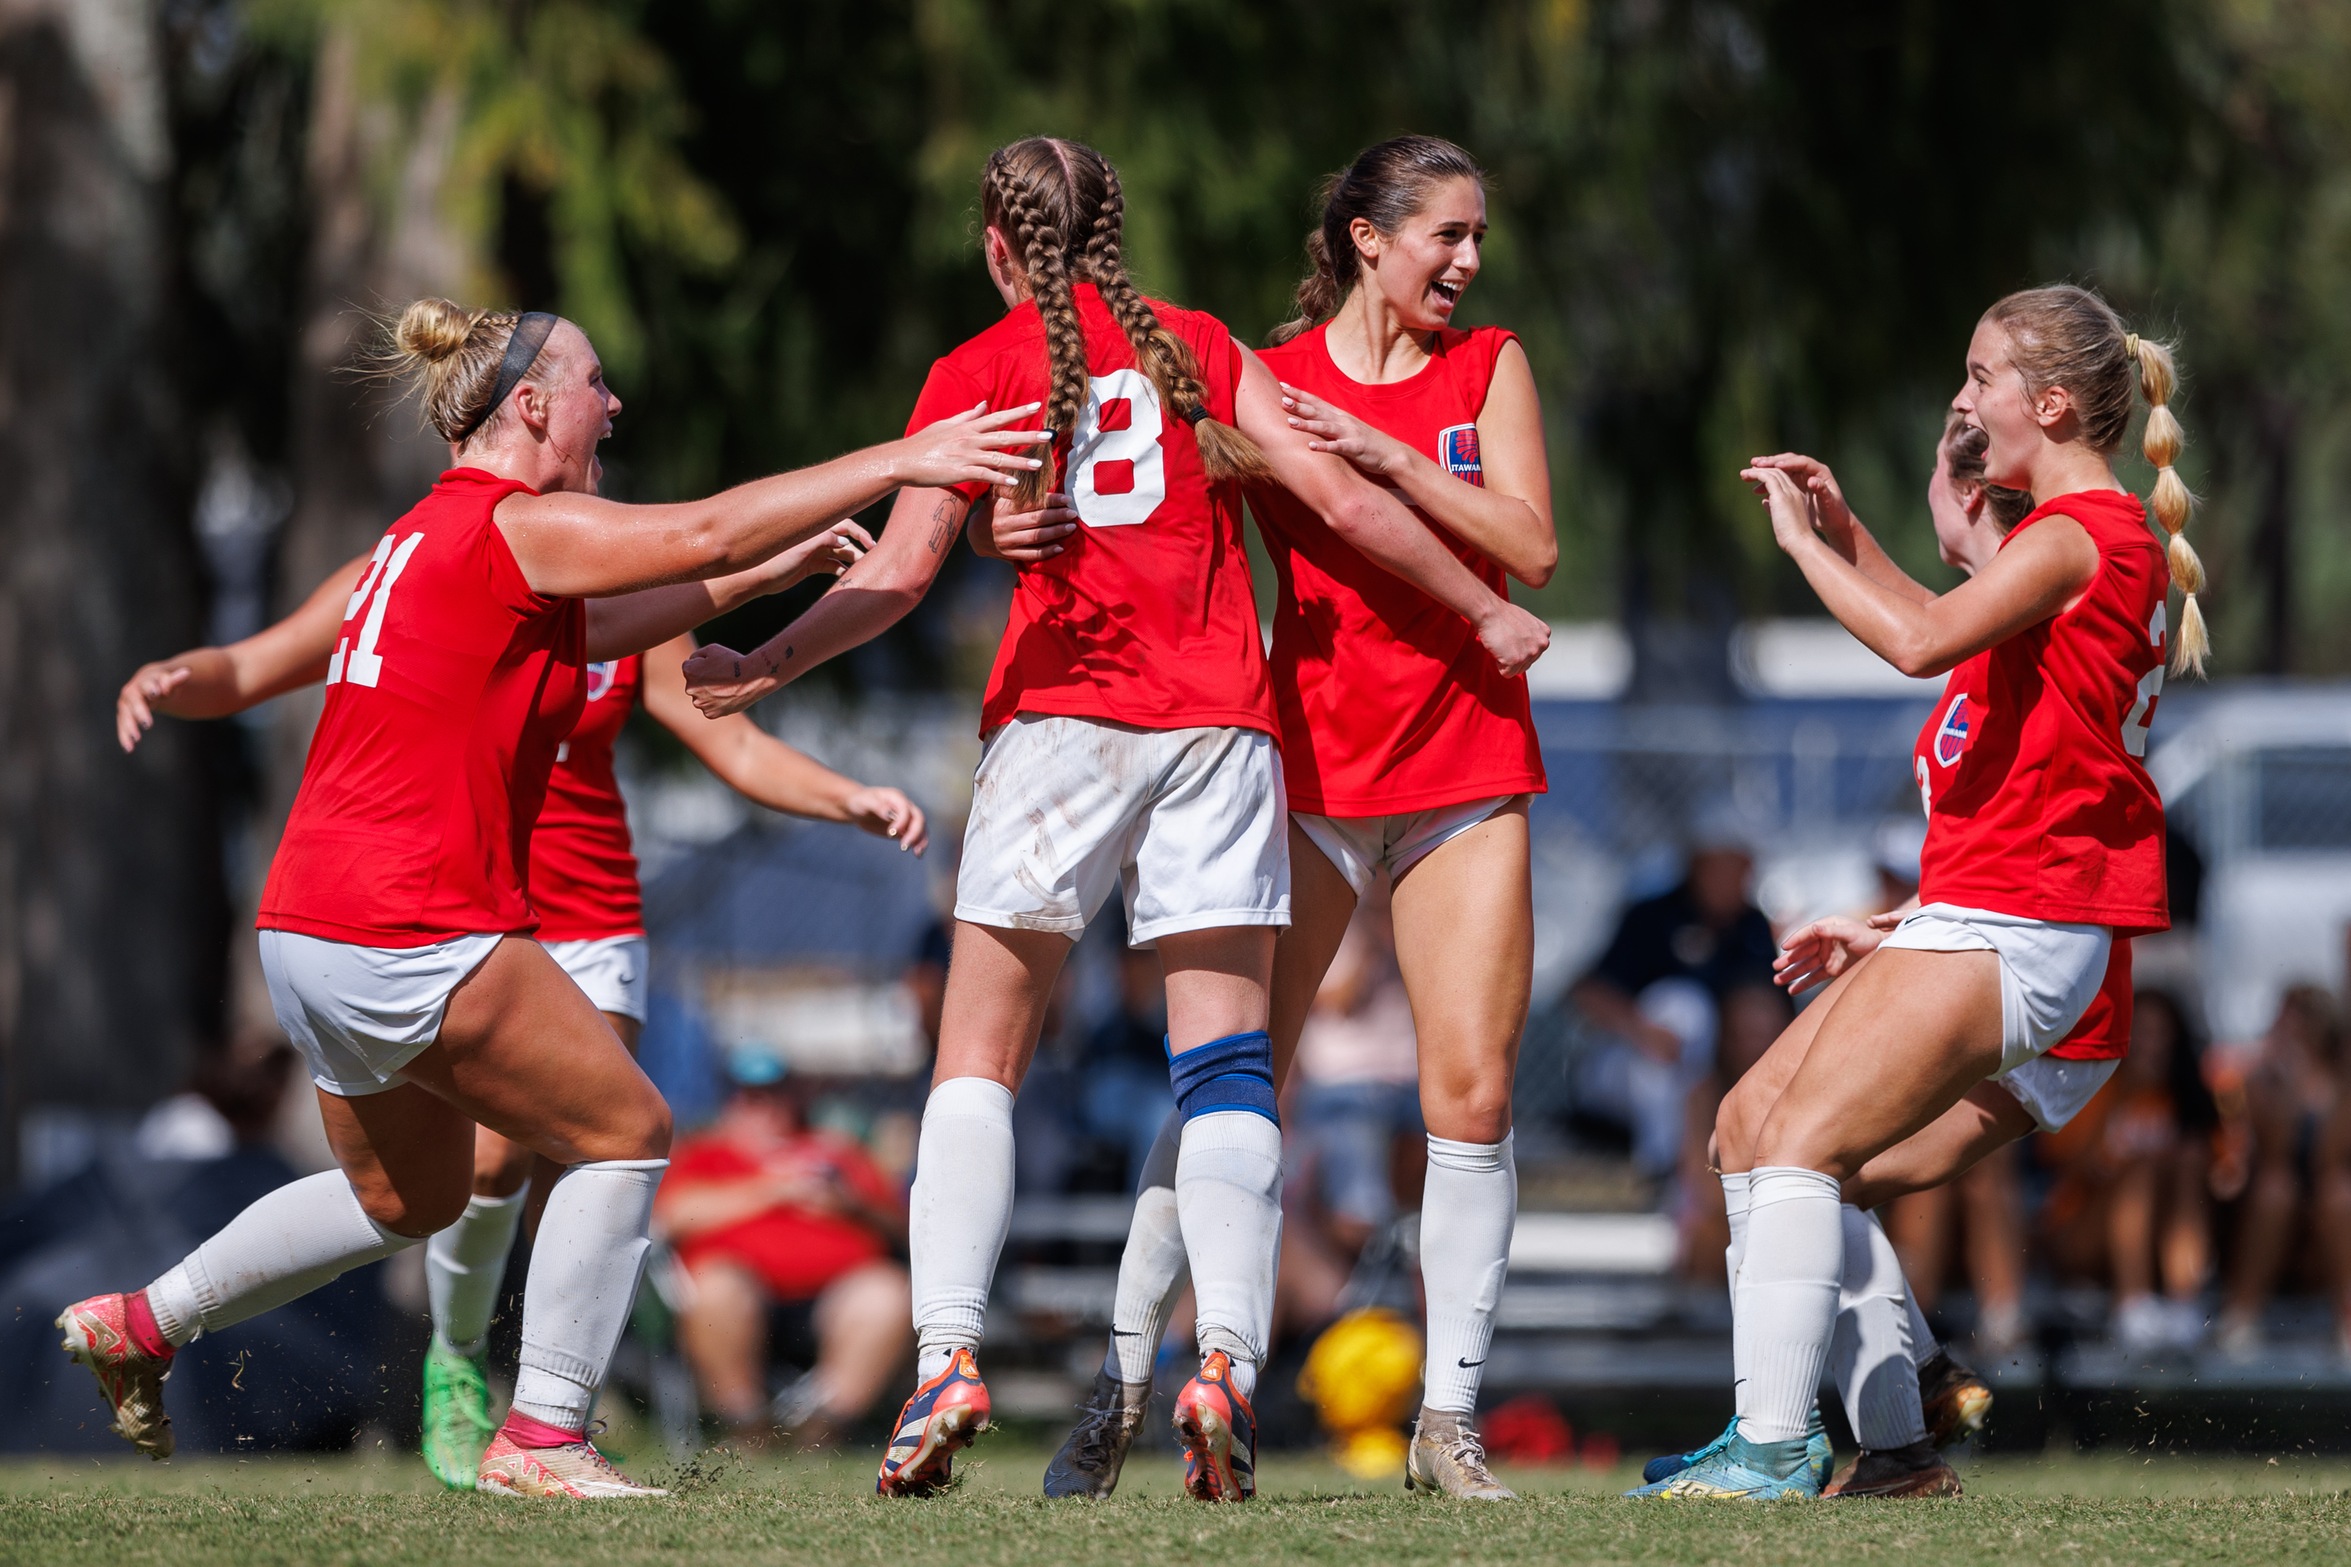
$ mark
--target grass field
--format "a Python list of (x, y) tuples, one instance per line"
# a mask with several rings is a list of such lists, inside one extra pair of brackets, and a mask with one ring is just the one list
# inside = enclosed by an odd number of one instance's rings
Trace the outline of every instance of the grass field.
[(386, 1458), (39, 1462), (0, 1464), (0, 1563), (161, 1567), (265, 1563), (502, 1564), (586, 1567), (629, 1562), (903, 1564), (1262, 1562), (1544, 1564), (1548, 1562), (1777, 1564), (2033, 1562), (2039, 1567), (2344, 1561), (2351, 1556), (2351, 1461), (2112, 1457), (1982, 1460), (1967, 1467), (1968, 1497), (1950, 1502), (1813, 1504), (1631, 1504), (1613, 1495), (1632, 1475), (1569, 1471), (1512, 1474), (1527, 1499), (1509, 1508), (1439, 1504), (1359, 1482), (1311, 1460), (1269, 1458), (1259, 1501), (1243, 1508), (1202, 1509), (1176, 1494), (1171, 1460), (1145, 1456), (1112, 1503), (1046, 1503), (1035, 1494), (1044, 1452), (982, 1446), (955, 1495), (924, 1503), (880, 1503), (870, 1494), (870, 1461), (721, 1460), (684, 1475), (675, 1501), (621, 1506), (529, 1505), (438, 1493), (415, 1462)]

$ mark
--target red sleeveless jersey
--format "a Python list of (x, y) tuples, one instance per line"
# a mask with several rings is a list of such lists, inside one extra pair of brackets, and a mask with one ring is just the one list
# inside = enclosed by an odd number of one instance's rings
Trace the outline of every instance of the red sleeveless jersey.
[[(1192, 426), (1165, 407), (1095, 287), (1074, 287), (1093, 386), (1074, 433), (1057, 445), (1062, 490), (1071, 495), (1081, 523), (1057, 557), (1021, 567), (1005, 633), (985, 693), (981, 730), (990, 733), (1020, 713), (1078, 716), (1158, 730), (1203, 726), (1237, 726), (1275, 732), (1264, 655), (1242, 535), (1238, 487), (1208, 481)], [(1043, 323), (1034, 305), (1025, 303), (935, 364), (908, 424), (909, 433), (985, 401), (994, 411), (1042, 400), (1049, 389)], [(1241, 360), (1227, 329), (1211, 316), (1152, 301), (1160, 323), (1188, 343), (1199, 366), (1209, 417), (1231, 423)], [(977, 501), (987, 487), (973, 482), (958, 489), (967, 501)]]
[(2073, 517), (2099, 550), (2099, 569), (2078, 604), (1959, 665), (1920, 737), (1915, 766), (1929, 809), (1929, 831), (1922, 858), (1921, 899), (2050, 921), (2108, 925), (2122, 936), (2168, 929), (2162, 805), (2142, 760), (2150, 721), (2161, 690), (2167, 640), (2165, 560), (2135, 495), (2084, 491), (2041, 504), (2002, 545), (2053, 514)]
[(590, 940), (643, 934), (641, 891), (625, 805), (614, 769), (614, 745), (637, 701), (643, 681), (640, 656), (587, 664), (584, 707), (578, 722), (558, 751), (532, 841), (529, 896), (540, 919), (539, 938), (546, 941)]
[(556, 751), (580, 715), (584, 684), (584, 604), (532, 592), (492, 517), (499, 500), (530, 488), (474, 469), (454, 469), (381, 539), (353, 595), (329, 667), (324, 704), (299, 789), (260, 903), (259, 926), (374, 947), (416, 947), (466, 934), (528, 932), (537, 923), (527, 896), (530, 841)]
[[(1254, 486), (1248, 497), (1281, 579), (1270, 663), (1291, 809), (1341, 817), (1375, 816), (1544, 790), (1546, 781), (1525, 678), (1502, 676), (1466, 620), (1354, 549), (1286, 489)], [(1483, 484), (1476, 420), (1484, 407), (1498, 355), (1514, 335), (1502, 329), (1442, 330), (1430, 363), (1402, 382), (1369, 386), (1344, 376), (1328, 353), (1325, 327), (1316, 327), (1262, 353), (1275, 374), (1403, 441), (1468, 483)], [(1507, 593), (1504, 571), (1415, 508), (1414, 512), (1496, 593)]]

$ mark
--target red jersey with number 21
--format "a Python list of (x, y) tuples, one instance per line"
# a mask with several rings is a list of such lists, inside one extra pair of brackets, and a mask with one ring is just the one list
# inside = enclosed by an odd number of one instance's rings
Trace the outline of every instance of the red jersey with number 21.
[(2167, 569), (2137, 497), (2121, 492), (2081, 492), (2046, 501), (2016, 526), (2002, 548), (2050, 515), (2071, 516), (2087, 531), (2099, 554), (2098, 572), (2075, 605), (1964, 662), (1952, 675), (1919, 740), (1915, 767), (1930, 813), (1923, 855), (1920, 899), (2055, 922), (2106, 925), (2123, 937), (2168, 929), (2163, 807), (2143, 762), (2149, 724), (2161, 691), (2167, 639)]
[[(1525, 676), (1504, 677), (1466, 619), (1354, 549), (1285, 488), (1254, 487), (1249, 498), (1282, 581), (1274, 622), (1272, 669), (1291, 809), (1343, 818), (1377, 816), (1545, 790), (1545, 777)], [(1282, 380), (1329, 402), (1430, 457), (1463, 483), (1484, 485), (1477, 426), (1501, 351), (1515, 336), (1500, 327), (1440, 331), (1429, 363), (1400, 383), (1356, 382), (1339, 370), (1327, 349), (1327, 324), (1263, 351), (1264, 362)], [(1415, 508), (1413, 513), (1497, 594), (1508, 593), (1503, 569)]]
[(642, 658), (633, 655), (586, 665), (585, 704), (577, 724), (559, 748), (532, 840), (529, 894), (543, 941), (591, 940), (643, 934), (642, 896), (624, 799), (615, 775), (614, 747), (642, 688)]
[[(1058, 556), (1021, 567), (1005, 633), (984, 696), (981, 731), (985, 736), (1022, 713), (1074, 716), (1157, 730), (1231, 725), (1276, 732), (1243, 534), (1237, 485), (1209, 482), (1192, 426), (1166, 408), (1094, 285), (1072, 288), (1084, 335), (1092, 389), (1074, 431), (1056, 445), (1062, 491), (1070, 495), (1081, 522)], [(1046, 398), (1048, 377), (1042, 317), (1026, 302), (934, 364), (908, 424), (909, 433), (982, 403), (999, 411)], [(1199, 368), (1209, 417), (1231, 423), (1241, 359), (1227, 329), (1212, 316), (1151, 301), (1160, 323), (1189, 345)], [(956, 488), (966, 502), (977, 502), (990, 488), (975, 482)]]
[(324, 703), (299, 788), (260, 903), (259, 926), (349, 943), (396, 948), (417, 947), (468, 934), (527, 932), (537, 925), (527, 894), (531, 837), (557, 750), (579, 719), (584, 693), (584, 601), (533, 592), (493, 518), (498, 502), (530, 487), (474, 469), (451, 469), (380, 541), (352, 596), (329, 668)]

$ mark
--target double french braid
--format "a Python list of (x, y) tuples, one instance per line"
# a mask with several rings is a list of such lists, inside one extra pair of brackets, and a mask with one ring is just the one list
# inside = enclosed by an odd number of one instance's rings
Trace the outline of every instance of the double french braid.
[[(986, 205), (1008, 225), (1021, 250), (1023, 268), (1044, 327), (1048, 364), (1048, 392), (1042, 418), (1062, 446), (1078, 423), (1090, 389), (1082, 323), (1076, 310), (1069, 265), (1070, 231), (1066, 209), (1057, 215), (1034, 167), (1021, 168), (1004, 148), (991, 158), (986, 175)], [(1036, 509), (1056, 486), (1052, 463), (1023, 476), (1013, 492), (1016, 505), (1023, 510)]]
[(1097, 164), (1103, 189), (1083, 258), (1085, 270), (1132, 347), (1141, 366), (1157, 388), (1164, 406), (1193, 426), (1206, 474), (1213, 480), (1263, 480), (1272, 477), (1261, 450), (1239, 430), (1207, 415), (1207, 391), (1189, 344), (1163, 325), (1127, 273), (1123, 259), (1123, 189), (1113, 164), (1090, 149), (1078, 149)]

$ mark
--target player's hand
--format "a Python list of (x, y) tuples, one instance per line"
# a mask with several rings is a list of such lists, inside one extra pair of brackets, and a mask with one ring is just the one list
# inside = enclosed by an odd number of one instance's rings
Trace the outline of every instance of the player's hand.
[(1754, 458), (1752, 468), (1776, 468), (1794, 477), (1814, 502), (1819, 528), (1835, 542), (1849, 536), (1855, 526), (1855, 518), (1834, 474), (1826, 464), (1803, 454), (1782, 453)]
[(1901, 913), (1874, 916), (1865, 921), (1836, 915), (1812, 921), (1790, 933), (1774, 963), (1774, 981), (1793, 994), (1839, 977), (1882, 943), (1886, 933), (1901, 921)]
[(1771, 520), (1775, 541), (1784, 552), (1794, 556), (1809, 543), (1818, 542), (1818, 511), (1810, 496), (1789, 473), (1777, 467), (1750, 467), (1741, 473), (1762, 495)]
[(1063, 540), (1076, 530), (1079, 517), (1067, 494), (1048, 494), (1040, 508), (1032, 511), (1007, 511), (1005, 501), (996, 504), (986, 530), (990, 547), (984, 552), (1014, 563), (1035, 563), (1063, 553)]
[(1475, 627), (1480, 642), (1494, 658), (1504, 677), (1514, 677), (1522, 673), (1540, 657), (1550, 644), (1550, 627), (1541, 618), (1497, 595), (1486, 616)]
[(137, 670), (118, 692), (116, 716), (118, 742), (126, 753), (133, 752), (143, 735), (154, 724), (156, 705), (191, 676), (192, 672), (186, 665), (150, 663)]
[(1052, 441), (1053, 431), (1024, 426), (1043, 405), (1034, 402), (999, 413), (987, 413), (985, 402), (966, 413), (947, 417), (893, 444), (891, 451), (891, 475), (899, 486), (945, 488), (973, 482), (1007, 487), (1043, 465), (1043, 458), (1025, 454)]
[(875, 547), (875, 541), (863, 527), (851, 519), (844, 519), (772, 558), (766, 567), (772, 574), (769, 592), (779, 591), (816, 575), (840, 575)]
[(1305, 391), (1281, 382), (1282, 400), (1290, 427), (1307, 435), (1310, 449), (1340, 456), (1371, 477), (1399, 477), (1410, 451), (1402, 443)]
[(701, 647), (684, 662), (683, 669), (688, 695), (706, 718), (718, 718), (744, 710), (789, 682), (771, 644), (750, 653), (740, 653), (714, 642)]
[(921, 856), (927, 848), (927, 821), (923, 810), (897, 788), (860, 787), (843, 802), (848, 821), (864, 831), (896, 841), (902, 850)]

